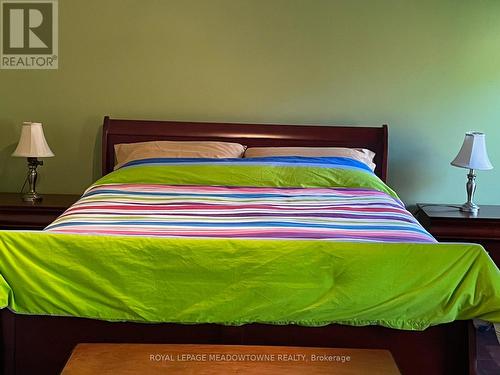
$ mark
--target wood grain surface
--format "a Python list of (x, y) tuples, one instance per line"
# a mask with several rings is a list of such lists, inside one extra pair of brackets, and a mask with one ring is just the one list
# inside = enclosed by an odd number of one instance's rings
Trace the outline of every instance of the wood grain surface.
[(72, 354), (62, 373), (63, 375), (110, 374), (222, 374), (346, 374), (399, 374), (399, 371), (389, 351), (383, 350), (358, 349), (316, 348), (266, 346), (184, 345), (162, 344), (78, 344)]

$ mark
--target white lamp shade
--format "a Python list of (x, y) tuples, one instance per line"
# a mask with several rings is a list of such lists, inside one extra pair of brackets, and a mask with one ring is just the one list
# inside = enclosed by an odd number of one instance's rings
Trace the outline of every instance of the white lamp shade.
[(54, 155), (47, 143), (44, 136), (42, 125), (41, 123), (24, 122), (22, 126), (20, 139), (16, 149), (12, 155), (18, 157), (52, 157)]
[(459, 167), (478, 170), (488, 170), (493, 168), (493, 167), (488, 157), (485, 142), (485, 134), (480, 132), (467, 132), (462, 146), (458, 154), (451, 163), (453, 165)]

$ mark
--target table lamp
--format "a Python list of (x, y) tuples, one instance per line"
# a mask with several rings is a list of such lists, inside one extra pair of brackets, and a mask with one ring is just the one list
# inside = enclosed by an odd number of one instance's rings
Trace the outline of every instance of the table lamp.
[(463, 204), (460, 208), (461, 211), (476, 214), (480, 207), (473, 202), (476, 185), (475, 180), (476, 176), (473, 170), (489, 170), (493, 168), (488, 157), (485, 142), (485, 134), (480, 132), (467, 132), (462, 146), (458, 154), (451, 163), (451, 165), (469, 169), (467, 176), (468, 180), (466, 184), (467, 198), (467, 202)]
[(28, 161), (28, 171), (25, 183), (29, 182), (29, 191), (23, 194), (22, 197), (23, 201), (30, 202), (37, 202), (42, 200), (42, 196), (36, 192), (37, 167), (44, 164), (36, 158), (41, 157), (50, 157), (54, 156), (45, 139), (41, 123), (29, 122), (23, 122), (20, 139), (16, 149), (12, 155), (16, 157), (26, 157)]

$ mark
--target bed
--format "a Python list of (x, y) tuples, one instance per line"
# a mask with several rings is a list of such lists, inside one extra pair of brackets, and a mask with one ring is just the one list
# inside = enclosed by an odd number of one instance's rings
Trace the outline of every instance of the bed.
[[(403, 373), (455, 374), (475, 371), (474, 337), (470, 317), (498, 318), (498, 271), (481, 247), (470, 245), (439, 245), (439, 255), (427, 243), (407, 245), (402, 251), (410, 259), (451, 257), (457, 285), (442, 312), (418, 311), (427, 304), (417, 299), (432, 300), (432, 285), (412, 295), (391, 280), (384, 286), (406, 300), (392, 316), (390, 303), (365, 315), (361, 306), (353, 317), (348, 302), (346, 311), (331, 306), (331, 298), (325, 297), (333, 273), (335, 281), (344, 281), (346, 273), (356, 271), (365, 284), (360, 284), (352, 292), (368, 302), (372, 296), (362, 275), (370, 269), (370, 262), (380, 256), (372, 270), (374, 280), (382, 281), (386, 264), (396, 261), (390, 268), (400, 268), (400, 284), (404, 284), (404, 268), (416, 278), (426, 274), (397, 255), (402, 231), (416, 242), (432, 242), (432, 238), (401, 208), (396, 196), (384, 185), (387, 169), (387, 127), (303, 126), (246, 124), (186, 123), (161, 121), (116, 120), (105, 117), (102, 144), (103, 179), (86, 192), (82, 200), (49, 227), (47, 233), (1, 233), (3, 287), (4, 291), (2, 317), (3, 369), (6, 374), (58, 373), (73, 347), (79, 342), (134, 342), (235, 344), (378, 348), (390, 350)], [(109, 237), (87, 235), (98, 231), (81, 218), (95, 209), (95, 197), (104, 201), (119, 188), (122, 199), (129, 199), (129, 187), (138, 177), (142, 184), (146, 175), (150, 177), (141, 194), (164, 194), (153, 189), (159, 182), (184, 181), (186, 167), (163, 160), (130, 165), (111, 173), (115, 164), (114, 145), (153, 140), (193, 141), (202, 140), (238, 142), (250, 146), (298, 146), (367, 148), (375, 152), (376, 176), (370, 179), (382, 192), (373, 193), (371, 187), (359, 188), (379, 203), (384, 198), (388, 208), (404, 216), (405, 228), (401, 231), (382, 230), (373, 234), (373, 238), (357, 237), (358, 243), (322, 241), (321, 218), (311, 218), (307, 237), (295, 238), (296, 230), (273, 229), (272, 236), (287, 236), (286, 249), (279, 250), (270, 239), (254, 238), (256, 231), (236, 231), (244, 237), (232, 240), (212, 238), (208, 250), (213, 257), (201, 256), (196, 235), (217, 237), (218, 230), (193, 229), (183, 238), (175, 239), (175, 246), (167, 246), (171, 238), (149, 238), (146, 234), (156, 230), (155, 222), (140, 223), (141, 251), (137, 251), (137, 238), (131, 240), (123, 230), (137, 230), (137, 224), (129, 226), (113, 217), (101, 218)], [(281, 161), (277, 170), (276, 160), (262, 160), (258, 166), (241, 161), (236, 175), (224, 166), (212, 164), (197, 165), (189, 179), (206, 176), (238, 180), (245, 190), (234, 191), (235, 187), (199, 187), (210, 197), (229, 199), (234, 195), (252, 200), (260, 186), (250, 186), (270, 168), (266, 176), (289, 176), (287, 171), (296, 167), (297, 161)], [(170, 274), (178, 278), (165, 281), (157, 275), (154, 292), (169, 291), (159, 302), (143, 288), (149, 284), (141, 274), (141, 263), (149, 259), (148, 270), (152, 272), (154, 264), (168, 264)], [(96, 249), (105, 248), (113, 262), (120, 263), (120, 253), (137, 264), (132, 283), (115, 268), (98, 267)], [(224, 302), (215, 309), (182, 298), (193, 291), (190, 284), (200, 282), (193, 299), (203, 299), (204, 295), (222, 296)], [(167, 190), (177, 206), (185, 210), (183, 199), (199, 194), (196, 188), (182, 184), (175, 191)], [(347, 258), (356, 253), (356, 263), (341, 272), (325, 267), (325, 259)], [(266, 189), (266, 199), (275, 199), (277, 195), (293, 201), (298, 185)], [(237, 290), (240, 294), (216, 293), (220, 285), (241, 284), (241, 273), (250, 287)], [(327, 201), (326, 191), (331, 181), (321, 174), (318, 178), (327, 185), (309, 189)], [(308, 161), (306, 182), (318, 175), (318, 166)], [(293, 293), (286, 288), (308, 275)], [(475, 283), (480, 281), (483, 294), (474, 295)], [(47, 282), (38, 275), (45, 273), (54, 276), (54, 281)], [(261, 241), (269, 245), (264, 249), (253, 246)], [(269, 262), (265, 259), (271, 249), (275, 259)], [(463, 320), (453, 320), (458, 308)], [(342, 300), (357, 303), (349, 294)], [(177, 232), (186, 223), (175, 222)], [(117, 307), (113, 300), (129, 301)], [(353, 169), (343, 164), (332, 169)], [(345, 195), (341, 198), (352, 202), (355, 197)], [(354, 175), (366, 173), (358, 170), (347, 181), (355, 180)], [(76, 274), (84, 281), (74, 285)], [(70, 247), (77, 262), (67, 255)], [(419, 314), (433, 316), (428, 319), (419, 319)], [(50, 251), (50, 257), (43, 257), (43, 250)], [(309, 262), (308, 269), (296, 267)], [(270, 263), (274, 271), (264, 272)], [(349, 235), (361, 232), (354, 227)], [(106, 290), (99, 290), (101, 284), (106, 284)], [(149, 202), (148, 211), (156, 204)], [(14, 269), (21, 266), (25, 273)], [(369, 306), (378, 305), (373, 299)]]

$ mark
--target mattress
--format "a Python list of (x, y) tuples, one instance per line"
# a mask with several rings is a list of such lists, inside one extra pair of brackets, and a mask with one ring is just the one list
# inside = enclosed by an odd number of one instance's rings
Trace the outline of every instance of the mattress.
[(472, 244), (438, 244), (414, 219), (394, 192), (360, 162), (344, 158), (276, 157), (249, 159), (148, 159), (132, 162), (99, 180), (88, 189), (80, 200), (42, 232), (0, 232), (0, 306), (25, 314), (75, 316), (116, 321), (161, 322), (190, 324), (211, 323), (237, 325), (249, 323), (320, 325), (335, 323), (358, 325), (376, 324), (399, 329), (421, 330), (433, 325), (460, 319), (478, 318), (500, 323), (500, 272), (481, 246)]

